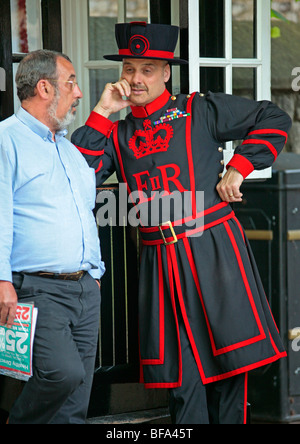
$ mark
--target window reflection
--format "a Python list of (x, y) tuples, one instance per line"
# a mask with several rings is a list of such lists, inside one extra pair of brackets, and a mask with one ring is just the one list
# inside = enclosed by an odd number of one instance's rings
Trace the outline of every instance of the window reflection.
[(224, 5), (224, 0), (210, 0), (209, 2), (205, 0), (200, 0), (199, 6), (200, 14), (200, 57), (204, 57), (221, 58), (225, 57), (225, 42)]
[(224, 68), (220, 67), (200, 67), (200, 73), (201, 93), (207, 93), (208, 91), (219, 92), (225, 92), (225, 73)]
[[(115, 82), (119, 80), (121, 64), (104, 60), (104, 54), (118, 54), (118, 49), (115, 37), (115, 24), (121, 21), (127, 20), (128, 22), (135, 21), (148, 21), (148, 0), (133, 0), (120, 2), (119, 0), (89, 0), (89, 13), (88, 18), (89, 22), (89, 60), (99, 62), (99, 67), (93, 69), (89, 69), (90, 89), (90, 108), (93, 109), (99, 99), (106, 84), (110, 82)], [(119, 114), (112, 116), (112, 120), (116, 120), (122, 116)], [(124, 11), (120, 9), (125, 5), (125, 18)]]
[[(117, 0), (89, 0), (89, 54), (90, 60), (103, 60), (103, 56), (106, 54), (113, 54), (117, 53), (117, 47), (114, 30), (115, 24), (119, 22), (120, 15), (119, 6), (120, 2)], [(126, 21), (148, 21), (148, 0), (131, 0), (126, 2)]]
[[(93, 69), (89, 70), (90, 76), (90, 101), (91, 111), (95, 107), (99, 100), (101, 96), (106, 84), (112, 82), (117, 82), (119, 79), (119, 70), (117, 64), (115, 69), (97, 69), (99, 70)], [(116, 114), (112, 115), (113, 120), (118, 120), (119, 116)]]
[(89, 0), (89, 60), (103, 60), (103, 56), (106, 54), (113, 54), (117, 53), (117, 45), (115, 41), (114, 32), (115, 24), (118, 23), (118, 0), (101, 1), (97, 0)]
[(233, 35), (233, 45), (232, 49), (234, 58), (256, 58), (256, 0), (245, 0), (241, 1), (237, 0), (233, 0), (232, 4), (233, 18), (233, 27), (232, 31)]
[(254, 100), (256, 99), (256, 78), (257, 70), (254, 68), (233, 68), (233, 94)]
[(13, 53), (25, 53), (42, 48), (41, 10), (41, 0), (10, 0), (11, 7), (12, 27), (12, 45)]

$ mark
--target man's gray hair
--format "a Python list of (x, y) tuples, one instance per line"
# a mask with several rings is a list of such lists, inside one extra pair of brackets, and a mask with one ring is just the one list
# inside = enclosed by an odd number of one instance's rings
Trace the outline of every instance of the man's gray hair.
[[(71, 62), (71, 61), (67, 55), (57, 52), (48, 50), (38, 50), (30, 53), (22, 60), (18, 68), (16, 76), (17, 93), (21, 102), (36, 95), (35, 89), (39, 81), (45, 79), (58, 79), (57, 70), (57, 58), (62, 57)], [(57, 86), (53, 83), (55, 87)]]

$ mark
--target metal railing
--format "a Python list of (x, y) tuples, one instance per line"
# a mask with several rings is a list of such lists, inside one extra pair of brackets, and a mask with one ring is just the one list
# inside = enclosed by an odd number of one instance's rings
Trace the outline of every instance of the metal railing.
[[(125, 375), (131, 380), (135, 380), (138, 373), (139, 363), (138, 340), (138, 280), (140, 252), (140, 242), (138, 230), (127, 226), (112, 226), (112, 219), (110, 225), (104, 227), (98, 225), (98, 229), (101, 246), (102, 257), (106, 267), (106, 272), (102, 279), (102, 296), (98, 351), (96, 365), (96, 374), (113, 375), (114, 380), (124, 379)], [(119, 194), (117, 186), (108, 188), (114, 194), (118, 203)], [(101, 204), (97, 204), (96, 213), (101, 208)], [(99, 188), (98, 193), (109, 190)]]

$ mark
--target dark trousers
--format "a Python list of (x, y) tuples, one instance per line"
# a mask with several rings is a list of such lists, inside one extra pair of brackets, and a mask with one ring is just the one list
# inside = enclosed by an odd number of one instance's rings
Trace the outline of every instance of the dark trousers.
[(10, 424), (85, 424), (93, 377), (98, 336), (100, 309), (100, 292), (98, 284), (88, 273), (79, 282), (54, 280), (14, 273), (14, 285), (18, 293), (19, 301), (24, 303), (32, 301), (39, 310), (33, 353), (33, 377), (26, 383), (23, 391), (10, 412)]
[(181, 318), (180, 327), (180, 335), (182, 350), (183, 379), (182, 386), (178, 388), (170, 390), (170, 411), (173, 424), (246, 424), (247, 392), (247, 374), (240, 375), (221, 381), (203, 386), (200, 376), (185, 329)]

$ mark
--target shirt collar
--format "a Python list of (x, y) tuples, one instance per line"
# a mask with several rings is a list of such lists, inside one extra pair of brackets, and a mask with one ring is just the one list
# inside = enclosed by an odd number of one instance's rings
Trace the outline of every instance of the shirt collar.
[(132, 113), (134, 117), (139, 118), (145, 118), (151, 115), (165, 106), (168, 102), (171, 96), (171, 94), (165, 89), (164, 93), (159, 97), (151, 103), (145, 106), (146, 107), (138, 106), (137, 107), (133, 106), (131, 107)]
[[(27, 126), (35, 133), (40, 136), (43, 140), (51, 140), (52, 142), (52, 134), (49, 128), (29, 113), (23, 108), (21, 106), (20, 108), (16, 114), (16, 117), (23, 123)], [(61, 130), (63, 131), (58, 131), (56, 134), (56, 140), (58, 140), (62, 137), (65, 137), (68, 132), (67, 130)]]

